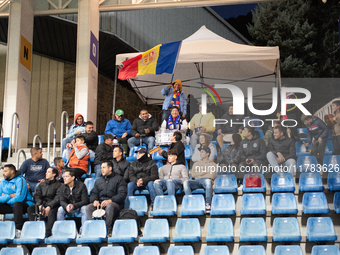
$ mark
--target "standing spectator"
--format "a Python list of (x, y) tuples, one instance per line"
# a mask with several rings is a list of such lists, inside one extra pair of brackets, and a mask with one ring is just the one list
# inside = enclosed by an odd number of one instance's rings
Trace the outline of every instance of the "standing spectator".
[(45, 159), (42, 158), (43, 155), (41, 149), (38, 147), (33, 147), (32, 149), (31, 147), (31, 152), (32, 158), (30, 159), (25, 160), (20, 167), (19, 171), (21, 172), (26, 180), (28, 188), (34, 193), (38, 184), (38, 183), (46, 181), (45, 180), (46, 170), (50, 167), (49, 162)]
[(167, 120), (171, 112), (171, 108), (174, 106), (177, 106), (182, 117), (185, 118), (187, 113), (187, 104), (186, 97), (183, 91), (182, 90), (182, 84), (181, 80), (177, 79), (173, 83), (166, 86), (162, 89), (161, 94), (164, 96), (166, 96), (163, 104), (162, 111), (163, 109), (162, 121)]
[[(170, 139), (171, 143), (172, 142), (169, 148), (169, 150), (171, 149), (175, 149), (177, 152), (177, 163), (185, 165), (185, 147), (181, 140), (182, 140), (182, 135), (180, 132), (176, 131), (176, 133), (175, 131)], [(159, 150), (158, 153), (165, 158), (168, 159), (168, 152), (167, 152), (163, 150)]]
[(163, 121), (161, 127), (164, 130), (181, 130), (186, 131), (188, 125), (186, 119), (180, 116), (179, 110), (177, 106), (173, 106), (171, 109), (171, 113), (166, 120)]
[(216, 153), (214, 145), (211, 143), (209, 137), (205, 134), (201, 134), (199, 137), (199, 144), (197, 144), (195, 148), (193, 148), (194, 153), (193, 151), (192, 160), (194, 162), (199, 161), (201, 158), (200, 153), (200, 149), (204, 146), (206, 146), (210, 148), (210, 154), (209, 159), (213, 161)]
[(104, 162), (109, 161), (113, 159), (113, 146), (112, 148), (113, 143), (113, 139), (114, 139), (113, 135), (109, 134), (105, 134), (104, 137), (104, 143), (102, 143), (99, 145), (97, 147), (95, 155), (94, 164), (95, 165), (94, 170), (96, 174), (96, 177), (100, 177), (101, 175), (101, 164)]
[(77, 136), (82, 134), (85, 133), (85, 126), (84, 117), (80, 114), (76, 114), (74, 119), (74, 123), (71, 126), (67, 132), (66, 136), (67, 137), (62, 140), (62, 144), (61, 153), (65, 150), (67, 144), (72, 142), (71, 141)]
[(340, 155), (340, 100), (337, 100), (332, 102), (332, 109), (335, 115), (335, 116), (333, 119), (333, 120), (335, 124), (333, 127), (334, 131), (334, 135), (332, 138), (333, 141), (334, 155)]
[(86, 131), (83, 135), (85, 138), (85, 142), (90, 151), (90, 158), (94, 158), (95, 156), (95, 152), (96, 148), (98, 145), (98, 135), (94, 130), (93, 124), (91, 121), (87, 121), (85, 125), (85, 131)]
[(140, 113), (139, 118), (135, 119), (133, 122), (131, 130), (131, 135), (132, 137), (128, 139), (128, 143), (130, 150), (133, 146), (137, 146), (140, 145), (140, 140), (141, 138), (143, 143), (147, 144), (148, 151), (152, 149), (154, 147), (155, 141), (155, 133), (158, 129), (158, 124), (156, 119), (151, 116), (151, 114), (149, 114), (147, 110), (144, 109), (140, 111)]
[(232, 161), (236, 156), (242, 140), (241, 136), (239, 134), (235, 133), (236, 134), (233, 134), (230, 140), (230, 144), (226, 146), (222, 152), (218, 155), (217, 160), (219, 164), (222, 164), (231, 165), (236, 163)]
[(31, 195), (28, 189), (25, 179), (21, 176), (21, 172), (16, 170), (15, 166), (11, 164), (4, 165), (3, 174), (3, 178), (0, 184), (0, 214), (14, 213), (14, 219), (16, 227), (16, 238), (20, 237), (22, 227), (24, 222), (22, 215), (26, 213), (29, 206), (33, 205), (33, 200)]
[(113, 169), (114, 173), (119, 175), (123, 177), (124, 180), (127, 184), (129, 181), (129, 172), (130, 162), (126, 160), (126, 159), (123, 154), (123, 149), (120, 147), (115, 147), (113, 150), (113, 161), (112, 159)]
[(57, 179), (61, 182), (63, 182), (63, 176), (65, 169), (65, 165), (62, 157), (56, 157), (54, 160), (54, 164), (56, 169), (57, 169), (59, 173)]
[(127, 141), (131, 134), (131, 124), (129, 120), (124, 118), (124, 111), (120, 109), (118, 109), (115, 113), (115, 118), (108, 121), (107, 126), (106, 124), (105, 134), (112, 134), (112, 135), (117, 137), (119, 143), (121, 143), (124, 149), (126, 155), (128, 152), (128, 148)]

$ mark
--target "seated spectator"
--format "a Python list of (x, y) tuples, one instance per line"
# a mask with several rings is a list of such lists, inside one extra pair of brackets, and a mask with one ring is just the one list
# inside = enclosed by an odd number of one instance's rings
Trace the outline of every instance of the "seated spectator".
[(186, 131), (188, 125), (186, 119), (180, 116), (179, 110), (177, 106), (173, 106), (171, 109), (171, 113), (167, 119), (162, 122), (161, 129), (166, 130), (181, 130)]
[(62, 157), (57, 157), (54, 159), (54, 163), (55, 167), (58, 171), (59, 172), (57, 176), (57, 180), (61, 182), (63, 182), (63, 176), (65, 169), (65, 165)]
[(56, 220), (57, 216), (57, 212), (59, 205), (59, 200), (57, 192), (61, 184), (57, 179), (59, 173), (58, 169), (54, 167), (49, 167), (46, 172), (46, 181), (42, 183), (38, 186), (34, 195), (34, 199), (35, 205), (30, 206), (27, 210), (29, 219), (29, 221), (34, 221), (38, 219), (36, 213), (40, 213), (42, 216), (47, 217), (46, 230), (46, 237), (52, 236), (52, 229), (53, 225)]
[(221, 164), (232, 165), (236, 163), (232, 160), (235, 158), (239, 148), (242, 139), (240, 135), (236, 133), (237, 134), (233, 134), (230, 140), (230, 144), (225, 147), (224, 149), (217, 158), (218, 163)]
[(154, 181), (154, 188), (157, 195), (163, 195), (163, 192), (167, 190), (169, 195), (175, 195), (177, 190), (181, 189), (184, 181), (188, 180), (188, 172), (184, 164), (178, 164), (177, 160), (178, 152), (174, 149), (170, 149), (168, 152), (168, 161), (169, 163), (160, 168), (159, 173), (159, 179)]
[(201, 134), (199, 137), (199, 144), (195, 145), (197, 146), (193, 148), (193, 150), (192, 161), (195, 162), (199, 161), (201, 159), (200, 154), (200, 148), (203, 148), (201, 147), (206, 146), (210, 148), (210, 154), (209, 159), (213, 161), (215, 156), (215, 148), (213, 144), (210, 141), (209, 137), (205, 134)]
[(115, 119), (111, 119), (106, 125), (105, 134), (112, 134), (112, 135), (117, 137), (119, 143), (121, 143), (123, 147), (126, 154), (128, 153), (128, 147), (127, 143), (128, 139), (131, 134), (131, 124), (129, 120), (124, 118), (124, 111), (120, 109), (115, 112)]
[[(265, 142), (266, 146), (268, 146), (270, 139), (272, 139), (274, 137), (273, 134), (274, 128), (277, 126), (281, 126), (281, 125), (280, 121), (273, 121), (273, 126), (269, 125), (268, 129), (265, 134), (263, 139)], [(284, 132), (285, 137), (286, 135), (286, 133), (284, 129), (283, 128)]]
[(200, 103), (199, 108), (199, 113), (195, 114), (191, 120), (189, 124), (191, 131), (193, 131), (193, 135), (191, 137), (190, 142), (192, 149), (196, 148), (196, 146), (199, 140), (199, 136), (202, 134), (206, 134), (209, 138), (209, 140), (212, 140), (214, 129), (215, 131), (214, 122), (215, 118), (213, 114), (210, 112), (204, 115), (202, 113), (202, 106)]
[[(175, 131), (170, 139), (171, 143), (172, 142), (169, 148), (169, 150), (172, 149), (176, 150), (178, 155), (177, 156), (177, 163), (185, 165), (185, 147), (181, 140), (182, 140), (182, 135), (180, 132), (176, 131), (176, 133)], [(163, 150), (159, 150), (158, 153), (165, 158), (168, 159), (168, 152), (167, 152)]]
[(50, 167), (49, 162), (45, 159), (42, 158), (43, 155), (41, 149), (38, 147), (34, 147), (30, 149), (32, 157), (33, 158), (25, 160), (20, 167), (19, 171), (22, 173), (27, 183), (28, 188), (34, 193), (38, 184), (38, 183), (46, 181), (45, 180), (46, 170)]
[(3, 178), (0, 184), (0, 214), (6, 214), (13, 213), (16, 229), (16, 238), (20, 237), (22, 227), (24, 223), (23, 216), (26, 213), (29, 206), (33, 205), (33, 200), (27, 186), (26, 181), (22, 176), (20, 171), (16, 171), (15, 165), (9, 164), (5, 164), (3, 171)]
[(131, 163), (129, 169), (129, 182), (127, 186), (127, 197), (126, 197), (124, 206), (127, 210), (129, 207), (129, 201), (128, 197), (133, 195), (135, 190), (140, 189), (147, 189), (150, 194), (151, 205), (152, 207), (156, 195), (153, 184), (156, 179), (158, 179), (158, 168), (156, 163), (148, 154), (146, 148), (140, 148), (137, 152), (137, 160)]
[[(81, 135), (76, 138), (76, 142), (72, 141), (71, 143), (67, 145), (68, 150), (66, 150), (66, 156), (68, 160), (68, 169), (72, 169), (75, 173), (77, 179), (79, 179), (83, 174), (87, 173), (88, 167), (89, 154), (89, 150), (85, 143), (85, 137)], [(70, 153), (69, 149), (72, 148), (72, 149)]]
[(191, 170), (191, 174), (192, 180), (188, 180), (184, 181), (183, 186), (185, 195), (191, 195), (193, 190), (201, 188), (205, 189), (206, 193), (206, 211), (211, 211), (211, 206), (212, 194), (213, 184), (217, 176), (217, 166), (210, 158), (210, 154), (211, 152), (209, 146), (204, 146), (200, 148), (200, 157), (201, 157), (200, 161), (196, 162), (193, 166)]
[(66, 136), (67, 137), (62, 140), (62, 146), (61, 151), (62, 153), (65, 149), (67, 144), (69, 143), (79, 135), (85, 133), (85, 126), (84, 117), (80, 114), (76, 114), (75, 119), (74, 117), (74, 122), (68, 130)]
[(167, 120), (169, 116), (171, 113), (171, 109), (173, 106), (177, 106), (179, 110), (181, 117), (185, 118), (187, 113), (187, 104), (186, 97), (183, 91), (182, 90), (182, 84), (181, 80), (177, 79), (173, 83), (166, 86), (162, 89), (161, 94), (164, 96), (166, 96), (163, 104), (162, 111), (163, 109), (162, 121)]
[(104, 137), (104, 143), (102, 143), (99, 145), (97, 147), (95, 155), (94, 164), (95, 165), (94, 170), (96, 174), (96, 177), (100, 177), (101, 175), (101, 165), (103, 162), (110, 161), (113, 159), (113, 146), (112, 148), (113, 142), (113, 135), (109, 134), (105, 134)]
[(284, 134), (284, 128), (280, 125), (274, 127), (274, 138), (270, 139), (268, 146), (268, 152), (266, 157), (271, 166), (273, 166), (275, 171), (278, 172), (279, 170), (279, 166), (282, 165), (286, 166), (288, 168), (284, 172), (288, 172), (294, 173), (296, 169), (296, 160), (295, 162), (296, 154), (295, 141), (291, 138), (287, 138)]
[(139, 118), (135, 119), (133, 122), (131, 130), (131, 135), (132, 137), (128, 139), (128, 142), (129, 148), (140, 145), (140, 140), (147, 145), (147, 147), (148, 151), (152, 149), (154, 147), (155, 141), (155, 133), (158, 129), (158, 124), (156, 119), (152, 118), (151, 114), (149, 114), (147, 110), (144, 109), (140, 111), (140, 113)]
[[(80, 181), (75, 181), (76, 175), (73, 170), (67, 169), (64, 174), (64, 184), (62, 184), (58, 191), (59, 195), (59, 200), (60, 206), (57, 213), (57, 220), (62, 222), (65, 218), (65, 215), (69, 215), (72, 213), (81, 213), (81, 219), (82, 227), (87, 218), (86, 207), (89, 203), (88, 191), (84, 183)], [(82, 228), (81, 226), (80, 231), (81, 233)]]
[(113, 161), (112, 159), (113, 169), (114, 173), (119, 175), (123, 177), (124, 180), (127, 184), (129, 181), (129, 172), (130, 162), (126, 160), (123, 154), (123, 149), (120, 147), (115, 147), (113, 150)]
[(90, 151), (90, 158), (94, 158), (95, 156), (96, 147), (98, 146), (98, 135), (94, 130), (93, 124), (91, 121), (87, 121), (85, 125), (85, 131), (87, 132), (83, 133), (83, 135), (85, 138), (85, 142)]
[(311, 151), (311, 155), (316, 157), (318, 153), (319, 155), (319, 162), (322, 164), (327, 143), (328, 137), (328, 130), (329, 130), (326, 124), (319, 118), (315, 116), (307, 115), (302, 114), (301, 119), (302, 122), (306, 125), (308, 134), (308, 140), (307, 142), (303, 142), (307, 148), (308, 147), (309, 147), (312, 142), (313, 137), (314, 138), (313, 145)]
[(101, 166), (102, 175), (95, 183), (90, 195), (90, 204), (86, 208), (87, 218), (92, 220), (92, 214), (99, 206), (105, 210), (106, 218), (105, 218), (108, 236), (111, 236), (112, 232), (113, 220), (114, 217), (118, 216), (121, 209), (123, 209), (123, 204), (127, 193), (126, 188), (126, 184), (124, 180), (120, 175), (116, 175), (113, 171), (113, 167), (112, 162), (104, 162)]
[(335, 115), (333, 118), (334, 125), (332, 125), (333, 134), (335, 134), (332, 136), (333, 146), (334, 150), (333, 155), (340, 155), (340, 100), (337, 100), (332, 102), (332, 109)]

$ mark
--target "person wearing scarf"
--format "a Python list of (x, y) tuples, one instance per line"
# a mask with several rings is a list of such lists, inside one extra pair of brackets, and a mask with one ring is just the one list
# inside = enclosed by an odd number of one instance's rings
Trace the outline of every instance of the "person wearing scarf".
[(164, 129), (171, 130), (181, 130), (186, 131), (188, 126), (185, 118), (183, 118), (180, 116), (180, 112), (178, 107), (177, 106), (173, 106), (171, 109), (171, 114), (169, 115), (167, 120), (163, 120), (161, 127), (162, 130), (166, 130)]

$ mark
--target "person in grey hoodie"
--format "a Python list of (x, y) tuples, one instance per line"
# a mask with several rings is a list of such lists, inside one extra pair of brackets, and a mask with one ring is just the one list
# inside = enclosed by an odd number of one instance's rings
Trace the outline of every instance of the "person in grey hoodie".
[(169, 195), (175, 195), (176, 191), (182, 188), (182, 185), (184, 181), (188, 180), (188, 172), (185, 165), (177, 163), (178, 152), (174, 149), (170, 149), (167, 154), (168, 154), (168, 161), (169, 163), (164, 166), (160, 168), (159, 175), (159, 179), (154, 181), (154, 188), (157, 195), (163, 195), (163, 192), (167, 190)]

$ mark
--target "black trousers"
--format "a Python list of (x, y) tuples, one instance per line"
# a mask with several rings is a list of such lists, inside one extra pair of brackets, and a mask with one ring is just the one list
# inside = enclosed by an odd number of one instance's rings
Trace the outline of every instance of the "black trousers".
[(3, 214), (14, 213), (14, 220), (16, 225), (16, 229), (17, 229), (21, 230), (24, 222), (23, 217), (23, 213), (24, 215), (27, 211), (27, 208), (30, 206), (25, 202), (16, 202), (13, 204), (13, 208), (11, 205), (4, 203), (0, 203), (0, 214)]
[[(46, 230), (48, 231), (52, 230), (53, 225), (57, 218), (57, 215), (58, 207), (50, 209), (47, 219), (47, 221), (45, 217), (44, 219), (46, 222)], [(36, 220), (35, 211), (35, 205), (31, 206), (29, 206), (27, 210), (28, 215), (29, 219), (29, 221), (34, 221)]]
[(334, 151), (333, 155), (340, 155), (340, 135), (336, 136), (333, 136), (332, 138)]

